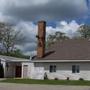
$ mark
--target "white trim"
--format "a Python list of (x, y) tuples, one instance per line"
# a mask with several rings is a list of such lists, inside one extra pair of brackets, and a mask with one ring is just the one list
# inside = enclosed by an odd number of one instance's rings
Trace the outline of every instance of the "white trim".
[(1, 58), (0, 59), (1, 61), (8, 62), (30, 62), (32, 61), (25, 59), (27, 60), (22, 59), (24, 60), (19, 59), (17, 60), (9, 60)]
[(29, 60), (7, 60), (7, 62), (32, 62)]
[(6, 56), (0, 55), (0, 59), (3, 60), (7, 61), (8, 63), (8, 61), (11, 62), (29, 62), (31, 60), (29, 59), (17, 58), (16, 57)]
[(32, 60), (32, 62), (90, 62), (90, 60)]

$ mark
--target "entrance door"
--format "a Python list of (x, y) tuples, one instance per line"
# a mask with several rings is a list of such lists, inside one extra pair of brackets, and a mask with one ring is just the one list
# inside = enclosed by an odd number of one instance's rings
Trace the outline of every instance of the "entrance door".
[(24, 65), (23, 68), (23, 78), (27, 78), (28, 76), (27, 72), (28, 74), (28, 65)]
[(15, 75), (15, 77), (21, 77), (21, 73), (22, 69), (21, 66), (16, 66)]
[(0, 63), (0, 78), (4, 78), (4, 71), (3, 64)]

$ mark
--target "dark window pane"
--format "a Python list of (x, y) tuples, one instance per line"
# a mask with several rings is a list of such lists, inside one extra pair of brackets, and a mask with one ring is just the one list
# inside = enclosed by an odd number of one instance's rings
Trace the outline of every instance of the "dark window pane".
[(77, 73), (80, 73), (80, 68), (78, 64), (77, 67)]
[(50, 66), (50, 67), (49, 71), (52, 72), (53, 68), (53, 66)]
[(56, 72), (56, 66), (54, 66), (54, 72)]
[(56, 72), (56, 66), (54, 65), (50, 65), (49, 72)]
[(72, 73), (80, 73), (80, 69), (79, 65), (72, 65)]
[(76, 66), (74, 65), (72, 65), (72, 73), (75, 73)]

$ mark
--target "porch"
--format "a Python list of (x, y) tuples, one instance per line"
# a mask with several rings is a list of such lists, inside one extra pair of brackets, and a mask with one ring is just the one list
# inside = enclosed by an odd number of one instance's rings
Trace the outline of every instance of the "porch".
[(4, 73), (5, 74), (4, 77), (9, 78), (21, 78), (22, 76), (22, 63), (20, 62), (6, 62), (6, 65)]

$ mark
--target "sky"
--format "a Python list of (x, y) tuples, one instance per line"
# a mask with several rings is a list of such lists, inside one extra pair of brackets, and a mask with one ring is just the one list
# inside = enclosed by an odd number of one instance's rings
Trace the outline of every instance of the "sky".
[(24, 43), (20, 45), (16, 45), (16, 47), (20, 48), (24, 53), (29, 55), (33, 53), (36, 53), (36, 48), (37, 44), (36, 43), (37, 41), (35, 35), (36, 37), (37, 31), (37, 22), (40, 20), (45, 20), (47, 22), (47, 26), (46, 31), (47, 31), (47, 35), (55, 33), (57, 31), (61, 31), (65, 33), (70, 37), (72, 37), (76, 32), (80, 26), (80, 25), (85, 24), (90, 24), (90, 0), (0, 0), (0, 21), (3, 22), (7, 22), (11, 23), (15, 25), (15, 29), (20, 30), (21, 30), (23, 34), (26, 38), (24, 41)]

